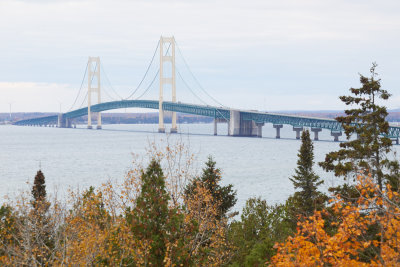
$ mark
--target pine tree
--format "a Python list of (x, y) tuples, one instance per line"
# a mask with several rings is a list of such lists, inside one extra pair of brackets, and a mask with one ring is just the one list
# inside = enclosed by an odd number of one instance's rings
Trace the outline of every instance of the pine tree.
[(188, 197), (192, 194), (198, 183), (202, 183), (203, 186), (208, 190), (209, 190), (212, 196), (219, 206), (219, 216), (223, 217), (227, 216), (227, 212), (236, 204), (237, 200), (236, 195), (236, 191), (233, 190), (233, 185), (221, 186), (220, 183), (222, 178), (220, 169), (216, 168), (216, 163), (210, 155), (205, 167), (201, 176), (194, 179), (187, 187), (184, 194)]
[(289, 178), (292, 182), (295, 189), (301, 189), (293, 194), (290, 200), (293, 201), (296, 214), (300, 214), (305, 216), (309, 216), (313, 214), (314, 210), (322, 208), (325, 198), (324, 194), (318, 191), (318, 186), (324, 183), (320, 178), (313, 170), (314, 159), (313, 144), (311, 140), (309, 130), (302, 131), (301, 139), (302, 141), (298, 156), (297, 167), (295, 171), (296, 174)]
[(143, 170), (141, 175), (142, 183), (141, 191), (136, 201), (136, 206), (132, 212), (128, 210), (127, 219), (132, 223), (132, 231), (137, 239), (149, 241), (151, 248), (147, 257), (147, 263), (153, 266), (162, 266), (166, 251), (166, 243), (171, 240), (171, 236), (176, 232), (175, 225), (176, 227), (178, 217), (174, 210), (169, 210), (168, 205), (170, 198), (166, 190), (165, 179), (160, 164), (154, 158), (147, 168), (145, 172)]
[[(351, 176), (355, 178), (359, 171), (364, 171), (370, 173), (382, 190), (384, 182), (389, 182), (393, 186), (398, 187), (399, 175), (398, 176), (399, 165), (397, 161), (389, 160), (386, 155), (391, 151), (392, 142), (388, 136), (389, 125), (386, 119), (388, 114), (386, 107), (377, 105), (378, 99), (385, 100), (389, 99), (390, 95), (386, 90), (381, 89), (381, 80), (377, 78), (376, 68), (377, 64), (373, 63), (370, 71), (371, 75), (369, 78), (360, 74), (360, 81), (362, 86), (359, 88), (350, 88), (351, 96), (340, 96), (341, 101), (347, 105), (358, 106), (344, 111), (346, 116), (337, 117), (336, 120), (342, 124), (348, 141), (340, 144), (341, 149), (339, 151), (328, 153), (324, 162), (319, 163), (321, 167), (327, 171), (332, 171), (337, 176), (344, 176), (345, 180)], [(356, 135), (357, 138), (350, 139)]]

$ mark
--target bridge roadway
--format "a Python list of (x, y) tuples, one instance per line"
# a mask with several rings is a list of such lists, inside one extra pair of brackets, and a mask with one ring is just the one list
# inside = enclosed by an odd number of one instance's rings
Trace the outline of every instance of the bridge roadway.
[[(335, 141), (338, 141), (338, 137), (342, 135), (342, 126), (336, 120), (292, 115), (245, 110), (230, 109), (230, 108), (191, 104), (178, 102), (173, 102), (163, 101), (163, 110), (211, 117), (214, 118), (214, 133), (216, 136), (217, 130), (217, 122), (228, 122), (228, 135), (237, 136), (262, 136), (262, 127), (266, 123), (272, 123), (276, 131), (276, 138), (280, 138), (280, 129), (285, 125), (291, 125), (296, 133), (296, 138), (300, 139), (300, 133), (304, 127), (309, 127), (314, 134), (314, 139), (318, 141), (318, 133), (323, 129), (330, 130)], [(88, 109), (85, 107), (62, 114), (17, 121), (14, 125), (26, 125), (47, 126), (58, 125), (58, 127), (70, 127), (74, 118), (84, 116), (88, 114)], [(100, 112), (110, 110), (126, 108), (138, 108), (159, 109), (159, 102), (155, 100), (121, 100), (101, 103), (91, 106), (91, 112)], [(388, 137), (398, 140), (400, 133), (400, 127), (390, 126)]]

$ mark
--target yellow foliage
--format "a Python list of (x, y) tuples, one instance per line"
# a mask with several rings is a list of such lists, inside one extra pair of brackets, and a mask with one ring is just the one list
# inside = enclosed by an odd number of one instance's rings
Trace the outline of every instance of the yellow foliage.
[[(271, 266), (382, 266), (397, 266), (400, 259), (400, 215), (399, 200), (397, 192), (393, 192), (389, 185), (383, 193), (369, 176), (359, 175), (357, 187), (360, 196), (356, 202), (347, 201), (337, 197), (333, 203), (332, 210), (337, 221), (335, 225), (337, 229), (334, 234), (327, 234), (324, 220), (321, 212), (315, 212), (314, 215), (299, 223), (296, 235), (287, 239), (285, 243), (276, 244), (277, 253), (272, 259)], [(366, 234), (368, 228), (376, 224), (379, 228), (378, 240), (372, 238)], [(367, 261), (361, 259), (360, 254), (367, 249), (374, 251), (376, 255), (371, 259)]]

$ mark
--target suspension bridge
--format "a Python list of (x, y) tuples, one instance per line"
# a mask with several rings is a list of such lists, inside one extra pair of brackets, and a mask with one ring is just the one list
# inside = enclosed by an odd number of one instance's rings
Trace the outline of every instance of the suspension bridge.
[[(314, 140), (318, 140), (318, 133), (324, 129), (330, 130), (335, 142), (339, 140), (343, 130), (341, 124), (335, 120), (256, 111), (235, 109), (224, 106), (208, 93), (201, 85), (193, 74), (184, 58), (180, 49), (173, 37), (161, 37), (144, 75), (139, 84), (127, 98), (103, 102), (101, 96), (102, 90), (109, 96), (108, 92), (101, 89), (101, 70), (106, 73), (100, 64), (100, 57), (89, 57), (84, 76), (80, 88), (73, 104), (69, 111), (57, 115), (21, 120), (14, 123), (16, 125), (43, 126), (56, 126), (62, 128), (71, 128), (74, 124), (74, 119), (83, 116), (87, 116), (87, 128), (92, 129), (92, 118), (97, 120), (97, 129), (102, 129), (101, 112), (111, 110), (127, 108), (135, 108), (158, 109), (159, 115), (159, 123), (158, 132), (165, 133), (164, 110), (172, 113), (171, 133), (178, 133), (176, 112), (212, 117), (214, 121), (214, 135), (217, 135), (217, 123), (226, 123), (228, 128), (228, 136), (253, 136), (262, 137), (262, 129), (265, 124), (271, 124), (276, 130), (276, 138), (280, 138), (280, 129), (285, 125), (291, 126), (296, 135), (296, 139), (300, 139), (300, 132), (307, 126), (314, 134)], [(203, 94), (215, 104), (211, 105), (203, 99), (189, 86), (176, 66), (176, 49), (179, 53), (185, 66)], [(176, 100), (176, 73), (185, 86), (202, 104), (184, 103)], [(145, 81), (149, 77), (149, 70), (154, 64), (157, 51), (159, 51), (159, 64), (158, 69), (148, 85), (140, 95), (136, 96), (143, 87)], [(147, 100), (141, 99), (151, 89), (158, 77), (159, 84), (159, 100)], [(73, 109), (81, 93), (86, 76), (88, 84), (86, 95), (80, 107)], [(398, 142), (400, 134), (400, 127), (390, 126), (388, 136)], [(172, 101), (164, 101), (164, 93), (165, 89), (171, 89)], [(112, 86), (111, 87), (115, 94), (119, 96)], [(107, 75), (104, 76), (109, 81)], [(92, 97), (97, 96), (97, 100)], [(91, 103), (95, 100), (96, 104)], [(87, 106), (83, 107), (86, 102)]]

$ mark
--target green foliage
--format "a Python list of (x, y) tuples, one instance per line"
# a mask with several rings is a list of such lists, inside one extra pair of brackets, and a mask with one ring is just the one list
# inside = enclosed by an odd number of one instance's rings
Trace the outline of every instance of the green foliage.
[(138, 240), (149, 240), (151, 248), (148, 256), (147, 254), (147, 263), (156, 266), (162, 266), (167, 248), (167, 242), (171, 242), (179, 224), (179, 217), (174, 209), (168, 209), (168, 202), (170, 198), (166, 190), (165, 182), (165, 178), (159, 162), (153, 159), (150, 163), (145, 172), (143, 170), (141, 175), (142, 183), (141, 191), (136, 201), (136, 205), (132, 212), (128, 211), (127, 218), (132, 224), (132, 231)]
[[(371, 174), (381, 189), (386, 181), (398, 186), (399, 177), (398, 172), (399, 167), (397, 163), (388, 159), (387, 156), (391, 149), (392, 143), (391, 139), (387, 137), (389, 125), (386, 119), (388, 114), (386, 107), (377, 105), (378, 99), (383, 100), (387, 100), (391, 95), (385, 90), (381, 89), (381, 80), (376, 78), (378, 74), (374, 71), (378, 65), (374, 62), (370, 70), (371, 76), (367, 77), (360, 75), (360, 81), (362, 86), (359, 88), (349, 88), (352, 95), (339, 97), (346, 105), (355, 106), (345, 111), (346, 116), (337, 117), (336, 120), (342, 124), (348, 141), (340, 144), (341, 149), (327, 154), (325, 161), (319, 165), (327, 171), (332, 171), (337, 176), (343, 176), (347, 179), (349, 175), (355, 176), (359, 170), (363, 170)], [(356, 139), (350, 140), (353, 135), (357, 135)]]
[(295, 170), (295, 174), (292, 178), (288, 178), (292, 181), (295, 189), (301, 189), (293, 194), (289, 202), (292, 203), (291, 208), (294, 216), (300, 215), (307, 216), (307, 217), (313, 214), (314, 210), (320, 210), (324, 207), (324, 203), (326, 200), (326, 196), (318, 191), (318, 186), (322, 184), (323, 182), (313, 170), (314, 159), (313, 144), (311, 140), (309, 131), (307, 130), (302, 132), (301, 138), (302, 142), (298, 155), (297, 167)]
[(236, 196), (236, 192), (233, 188), (232, 184), (225, 186), (220, 186), (221, 178), (221, 173), (220, 169), (216, 168), (216, 163), (210, 155), (205, 167), (201, 176), (194, 179), (187, 187), (184, 194), (188, 197), (193, 194), (194, 190), (197, 186), (197, 183), (201, 183), (211, 194), (213, 198), (218, 205), (219, 217), (226, 217), (229, 210), (236, 204), (237, 200)]
[(283, 205), (268, 206), (266, 201), (259, 198), (251, 198), (246, 201), (246, 205), (243, 209), (240, 221), (234, 221), (229, 225), (228, 236), (229, 240), (237, 248), (235, 254), (229, 266), (261, 266), (275, 254), (274, 243), (281, 242), (288, 236), (293, 233), (293, 229), (289, 220), (286, 207)]

